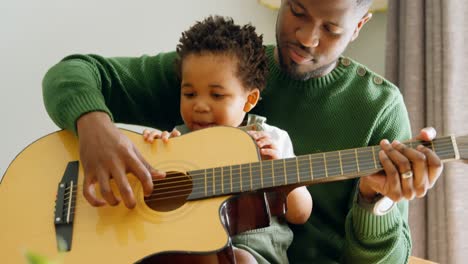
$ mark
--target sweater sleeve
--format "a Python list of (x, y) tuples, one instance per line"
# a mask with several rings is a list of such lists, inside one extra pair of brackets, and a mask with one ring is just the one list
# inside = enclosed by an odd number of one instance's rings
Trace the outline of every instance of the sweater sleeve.
[[(412, 247), (408, 221), (408, 203), (406, 200), (399, 202), (388, 214), (381, 216), (376, 216), (359, 206), (356, 202), (356, 196), (358, 191), (356, 187), (351, 208), (346, 219), (346, 245), (344, 258), (346, 263), (407, 263)], [(391, 100), (388, 106), (383, 108), (382, 112), (376, 122), (373, 137), (370, 142), (375, 145), (382, 139), (386, 138), (390, 140), (397, 139), (402, 141), (410, 139), (410, 126), (407, 111), (400, 93), (397, 93), (397, 96)]]
[(93, 111), (106, 112), (115, 122), (157, 127), (166, 130), (181, 122), (179, 114), (179, 83), (175, 73), (174, 61), (176, 54), (172, 53), (162, 53), (155, 56), (146, 56), (131, 58), (105, 58), (95, 55), (76, 55), (68, 56), (48, 70), (43, 80), (43, 98), (46, 109), (51, 118), (59, 127), (70, 130), (76, 133), (76, 120), (84, 114)]

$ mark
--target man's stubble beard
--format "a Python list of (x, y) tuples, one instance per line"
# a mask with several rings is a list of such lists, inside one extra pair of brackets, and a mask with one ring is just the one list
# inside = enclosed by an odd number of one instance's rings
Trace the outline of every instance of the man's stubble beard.
[(304, 73), (299, 72), (296, 66), (295, 62), (291, 61), (289, 65), (285, 63), (282, 53), (282, 47), (279, 41), (278, 34), (276, 34), (277, 52), (278, 58), (278, 62), (281, 70), (291, 77), (292, 79), (302, 81), (306, 81), (312, 78), (318, 78), (324, 76), (324, 72), (326, 72), (332, 65), (336, 65), (337, 59), (328, 64), (315, 69), (308, 72), (302, 72)]

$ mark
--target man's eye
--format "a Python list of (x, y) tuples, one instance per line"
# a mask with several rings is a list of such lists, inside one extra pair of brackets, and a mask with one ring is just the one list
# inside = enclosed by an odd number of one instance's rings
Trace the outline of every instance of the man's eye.
[(340, 35), (342, 32), (343, 31), (335, 26), (329, 25), (325, 25), (324, 27), (326, 31), (334, 35)]
[(299, 12), (295, 6), (293, 5), (295, 4), (290, 3), (289, 6), (290, 6), (290, 10), (293, 15), (297, 17), (300, 17), (304, 15), (303, 13)]

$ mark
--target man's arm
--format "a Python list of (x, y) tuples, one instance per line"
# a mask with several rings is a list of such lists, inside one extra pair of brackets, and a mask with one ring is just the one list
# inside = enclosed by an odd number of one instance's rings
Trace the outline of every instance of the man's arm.
[[(98, 56), (75, 55), (67, 57), (49, 70), (43, 80), (43, 93), (45, 106), (50, 116), (59, 127), (67, 129), (79, 134), (80, 156), (85, 176), (83, 192), (87, 200), (94, 206), (100, 206), (106, 204), (115, 205), (119, 203), (119, 199), (111, 190), (109, 181), (112, 177), (117, 184), (120, 194), (128, 208), (132, 208), (136, 205), (133, 193), (127, 181), (126, 173), (131, 172), (141, 180), (146, 195), (150, 194), (153, 188), (152, 177), (163, 177), (164, 173), (156, 171), (142, 157), (129, 139), (119, 131), (112, 121), (150, 126), (169, 127), (180, 121), (178, 112), (179, 88), (174, 69), (174, 52), (153, 57), (144, 56), (139, 58), (118, 58), (108, 59)], [(99, 183), (103, 200), (96, 196), (94, 184)]]
[[(370, 211), (363, 208), (357, 203), (357, 198), (359, 191), (359, 184), (354, 194), (352, 206), (346, 219), (346, 242), (345, 253), (343, 261), (346, 263), (406, 263), (411, 251), (411, 240), (408, 223), (408, 201), (403, 201), (400, 202), (386, 214), (382, 216), (373, 215)], [(373, 137), (370, 144), (375, 144), (384, 138), (392, 139), (406, 140), (410, 138), (410, 127), (407, 112), (400, 95), (389, 105), (382, 111), (374, 129)], [(365, 177), (359, 180), (360, 183)]]

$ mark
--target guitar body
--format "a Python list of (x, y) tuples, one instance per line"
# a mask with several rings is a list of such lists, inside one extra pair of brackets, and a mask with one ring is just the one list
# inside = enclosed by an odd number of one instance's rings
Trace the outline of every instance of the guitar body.
[[(133, 210), (127, 209), (122, 202), (117, 206), (91, 207), (82, 195), (83, 171), (80, 162), (79, 167), (73, 222), (71, 250), (59, 253), (57, 245), (54, 211), (58, 186), (69, 162), (79, 160), (79, 147), (77, 138), (68, 131), (60, 131), (48, 135), (31, 144), (19, 154), (9, 166), (0, 185), (0, 225), (2, 230), (0, 236), (0, 260), (5, 263), (25, 263), (25, 251), (33, 252), (53, 260), (57, 259), (67, 264), (104, 262), (113, 263), (134, 263), (152, 255), (170, 252), (183, 253), (217, 253), (227, 248), (230, 244), (229, 234), (250, 229), (244, 225), (235, 227), (232, 211), (237, 218), (241, 211), (238, 206), (229, 205), (228, 200), (243, 200), (227, 196), (185, 202), (174, 205), (169, 204), (164, 208), (172, 208), (160, 211), (150, 208), (145, 201), (141, 186), (135, 177), (129, 173), (129, 181), (134, 191), (137, 205)], [(135, 145), (147, 161), (159, 170), (180, 172), (259, 161), (259, 155), (255, 144), (248, 134), (238, 129), (223, 127), (216, 127), (195, 132), (172, 139), (166, 144), (159, 140), (153, 144), (146, 143), (140, 134), (124, 130), (121, 130)], [(114, 194), (119, 192), (113, 184)], [(255, 222), (253, 227), (260, 227)], [(262, 199), (257, 197), (257, 202)]]

